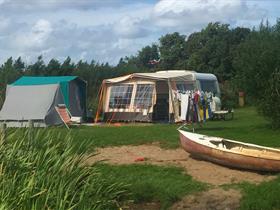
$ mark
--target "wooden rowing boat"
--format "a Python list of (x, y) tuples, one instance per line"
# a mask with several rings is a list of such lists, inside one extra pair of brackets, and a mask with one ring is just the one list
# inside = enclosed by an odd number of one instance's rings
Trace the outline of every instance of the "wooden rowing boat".
[(185, 151), (186, 151), (197, 157), (213, 162), (230, 167), (238, 168), (261, 171), (280, 171), (280, 150), (272, 148), (251, 144), (215, 137), (207, 136), (190, 132), (179, 130), (180, 134), (180, 139), (181, 145)]

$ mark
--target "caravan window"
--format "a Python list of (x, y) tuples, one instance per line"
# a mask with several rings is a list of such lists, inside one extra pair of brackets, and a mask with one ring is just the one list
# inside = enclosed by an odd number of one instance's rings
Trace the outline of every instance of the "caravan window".
[(124, 84), (120, 85), (116, 85), (111, 87), (110, 99), (109, 104), (109, 108), (129, 108), (131, 101), (132, 92), (133, 88), (133, 85), (129, 84)]
[(194, 90), (194, 86), (193, 83), (182, 82), (178, 83), (177, 81), (176, 86), (177, 90), (181, 91), (185, 92), (183, 91)]
[(153, 94), (154, 86), (153, 84), (138, 84), (137, 87), (134, 103), (134, 106), (137, 108), (147, 108), (151, 106), (152, 106), (152, 98)]
[(201, 90), (205, 92), (211, 92), (218, 95), (220, 94), (218, 84), (219, 83), (215, 80), (199, 80), (200, 84)]

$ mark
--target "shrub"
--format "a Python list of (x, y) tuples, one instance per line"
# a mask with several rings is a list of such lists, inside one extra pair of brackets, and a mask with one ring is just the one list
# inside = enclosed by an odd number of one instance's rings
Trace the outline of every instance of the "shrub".
[[(80, 143), (78, 148), (69, 135), (62, 138), (51, 132), (42, 131), (36, 131), (33, 136), (30, 130), (21, 135), (17, 135), (22, 132), (14, 132), (8, 136), (6, 141), (0, 145), (0, 209), (42, 210), (43, 209), (57, 209), (61, 210), (68, 209), (77, 209), (81, 210), (94, 209), (116, 209), (126, 194), (126, 192), (121, 184), (109, 182), (103, 178), (101, 173), (97, 170), (95, 166), (87, 166), (84, 164), (85, 144), (89, 142)], [(77, 149), (81, 152), (76, 154)]]
[(275, 128), (280, 128), (280, 112), (278, 111), (280, 106), (280, 71), (276, 70), (271, 76), (268, 83), (267, 87), (264, 92), (263, 96), (260, 98), (258, 106), (259, 109), (263, 114), (265, 116), (272, 122), (272, 127)]
[(222, 108), (225, 109), (231, 109), (236, 107), (237, 105), (238, 97), (236, 92), (229, 81), (225, 81), (224, 83), (220, 84), (221, 92), (221, 96)]

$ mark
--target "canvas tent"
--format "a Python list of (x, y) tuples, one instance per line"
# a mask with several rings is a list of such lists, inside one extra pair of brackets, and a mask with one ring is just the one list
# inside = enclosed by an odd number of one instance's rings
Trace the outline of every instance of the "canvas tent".
[(6, 98), (1, 111), (0, 112), (0, 121), (5, 122), (10, 126), (15, 127), (21, 127), (27, 125), (28, 120), (33, 120), (37, 126), (43, 126), (61, 124), (62, 122), (55, 109), (58, 104), (65, 104), (73, 116), (82, 117), (86, 117), (86, 83), (77, 77), (73, 76), (64, 76), (62, 77), (22, 77), (10, 85), (7, 86), (6, 93)]
[(198, 73), (193, 71), (179, 70), (171, 70), (169, 71), (161, 71), (153, 73), (136, 73), (120, 77), (104, 80), (100, 90), (98, 108), (95, 121), (101, 120), (108, 121), (141, 121), (145, 122), (162, 121), (176, 122), (180, 121), (178, 106), (174, 99), (174, 91), (199, 90), (212, 92), (219, 97), (220, 93), (219, 87), (216, 76), (212, 74)]

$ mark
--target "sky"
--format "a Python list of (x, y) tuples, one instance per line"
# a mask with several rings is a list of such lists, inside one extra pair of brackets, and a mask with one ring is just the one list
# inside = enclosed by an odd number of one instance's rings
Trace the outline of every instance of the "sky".
[(261, 20), (267, 20), (274, 25), (280, 11), (280, 0), (0, 0), (0, 63), (4, 62), (9, 57), (16, 58), (20, 56), (28, 64), (35, 62), (38, 56), (42, 55), (46, 63), (52, 58), (62, 61), (69, 55), (75, 62), (79, 60), (101, 62), (108, 62), (112, 65), (116, 65), (121, 57), (135, 55), (143, 47), (157, 42), (160, 37), (168, 33), (178, 32), (187, 36), (192, 33), (200, 30), (210, 22), (217, 22), (226, 23), (233, 27), (239, 26), (251, 28), (260, 24)]

